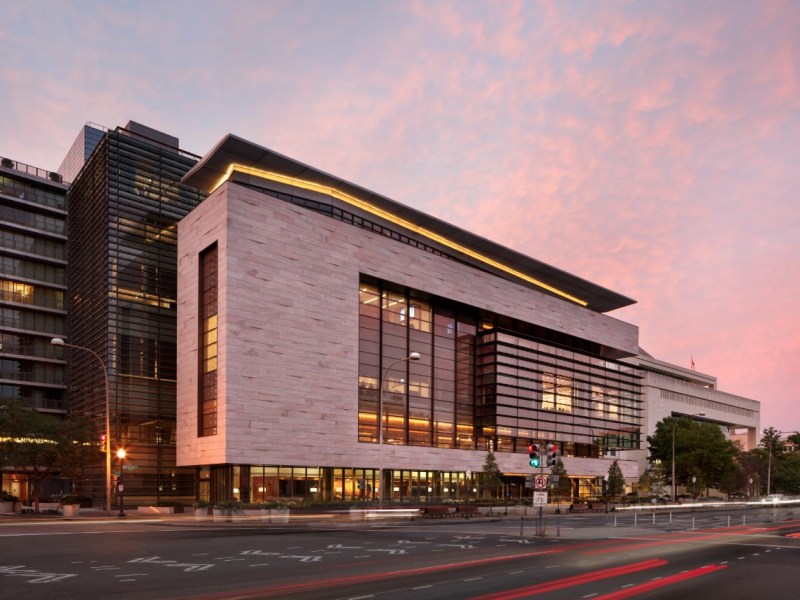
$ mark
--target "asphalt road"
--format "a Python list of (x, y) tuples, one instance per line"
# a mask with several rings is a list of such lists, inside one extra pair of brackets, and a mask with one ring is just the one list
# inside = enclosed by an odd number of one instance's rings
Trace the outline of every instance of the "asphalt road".
[(797, 598), (800, 587), (800, 510), (766, 510), (714, 511), (650, 515), (625, 513), (583, 515), (549, 519), (544, 537), (537, 536), (533, 521), (521, 518), (367, 523), (346, 521), (291, 524), (287, 526), (252, 524), (197, 524), (187, 518), (166, 520), (108, 519), (1, 519), (0, 529), (0, 597), (33, 599), (80, 598), (220, 600), (224, 598), (407, 599), (479, 598), (495, 600), (517, 598), (725, 598), (729, 600), (759, 598)]

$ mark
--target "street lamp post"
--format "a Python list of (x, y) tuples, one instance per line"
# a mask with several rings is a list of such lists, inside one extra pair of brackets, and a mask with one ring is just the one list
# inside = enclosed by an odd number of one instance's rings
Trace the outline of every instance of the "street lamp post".
[(122, 473), (123, 471), (123, 461), (126, 455), (126, 451), (121, 448), (117, 450), (118, 466), (118, 473), (119, 471), (117, 489), (119, 500), (119, 512), (118, 517), (125, 517), (124, 508), (124, 486)]
[(101, 357), (95, 352), (88, 348), (67, 343), (61, 338), (51, 338), (51, 344), (55, 346), (63, 346), (87, 352), (96, 358), (100, 365), (102, 370), (104, 379), (105, 413), (105, 490), (105, 504), (106, 510), (111, 510), (111, 442), (110, 417), (110, 406), (109, 383), (108, 371), (105, 363)]
[[(677, 490), (676, 475), (675, 452), (675, 434), (678, 421), (679, 420), (675, 419), (672, 430), (672, 499), (673, 503), (677, 503)], [(702, 417), (705, 416), (705, 412), (700, 412), (690, 416), (698, 416)]]
[(767, 489), (767, 496), (770, 496), (771, 492), (771, 468), (772, 456), (774, 449), (774, 440), (770, 439), (768, 461), (768, 466)]
[(384, 371), (380, 382), (379, 405), (378, 410), (379, 420), (379, 478), (378, 482), (379, 488), (379, 505), (382, 506), (384, 497), (383, 466), (383, 450), (384, 408), (384, 384), (390, 370), (396, 365), (402, 362), (411, 361), (419, 361), (422, 355), (418, 352), (411, 352), (407, 357), (396, 360), (389, 365)]

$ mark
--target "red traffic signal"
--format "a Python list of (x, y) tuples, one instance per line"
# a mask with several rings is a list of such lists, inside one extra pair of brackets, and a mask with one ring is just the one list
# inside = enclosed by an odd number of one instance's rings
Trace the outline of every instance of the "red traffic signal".
[(529, 452), (529, 463), (531, 467), (537, 468), (541, 465), (540, 446), (532, 441), (528, 446)]

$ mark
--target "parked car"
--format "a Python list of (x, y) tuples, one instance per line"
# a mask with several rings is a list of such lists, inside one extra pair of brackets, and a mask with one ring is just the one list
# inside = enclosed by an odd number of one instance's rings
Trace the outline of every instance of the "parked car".
[(784, 494), (771, 494), (761, 499), (761, 503), (768, 503), (777, 504), (785, 500)]

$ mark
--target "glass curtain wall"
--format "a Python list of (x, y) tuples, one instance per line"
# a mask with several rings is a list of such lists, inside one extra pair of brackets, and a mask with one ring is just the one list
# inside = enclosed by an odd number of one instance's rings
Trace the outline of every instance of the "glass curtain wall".
[[(380, 438), (378, 423), (383, 422), (383, 443), (497, 451), (526, 452), (530, 440), (558, 443), (562, 455), (595, 457), (608, 448), (638, 449), (641, 406), (641, 377), (633, 367), (580, 350), (537, 339), (516, 331), (497, 326), (500, 317), (383, 282), (363, 279), (359, 291), (360, 322), (359, 335), (359, 442), (377, 443)], [(421, 353), (420, 361), (404, 361), (412, 351)], [(393, 486), (405, 490), (406, 484), (395, 481)], [(383, 419), (378, 413), (383, 393)]]
[[(199, 158), (120, 129), (107, 132), (70, 189), (71, 324), (69, 342), (95, 350), (109, 366), (112, 451), (124, 446), (128, 454), (125, 465), (125, 496), (158, 499), (165, 497), (194, 497), (194, 471), (175, 468), (177, 233), (177, 222), (204, 198), (199, 192), (180, 184), (180, 179)], [(95, 416), (101, 431), (104, 400), (95, 380), (97, 369), (83, 353), (71, 353), (72, 376), (70, 401), (72, 408)], [(102, 496), (102, 463), (93, 472), (96, 496)]]
[(630, 449), (639, 447), (639, 421), (641, 409), (641, 378), (633, 367), (520, 336), (512, 332), (490, 331), (481, 333), (478, 344), (480, 424), (485, 435), (492, 430), (497, 437), (499, 450), (526, 452), (529, 440), (556, 442), (564, 455), (598, 456), (601, 450), (611, 448)]
[[(476, 318), (468, 312), (458, 313), (451, 308), (435, 306), (427, 297), (387, 285), (362, 281), (359, 291), (360, 322), (359, 333), (359, 442), (379, 443), (378, 422), (383, 421), (383, 443), (449, 448), (474, 448), (474, 365)], [(418, 352), (421, 358), (416, 361), (405, 360), (413, 352)], [(379, 418), (378, 411), (383, 393), (383, 419)]]

